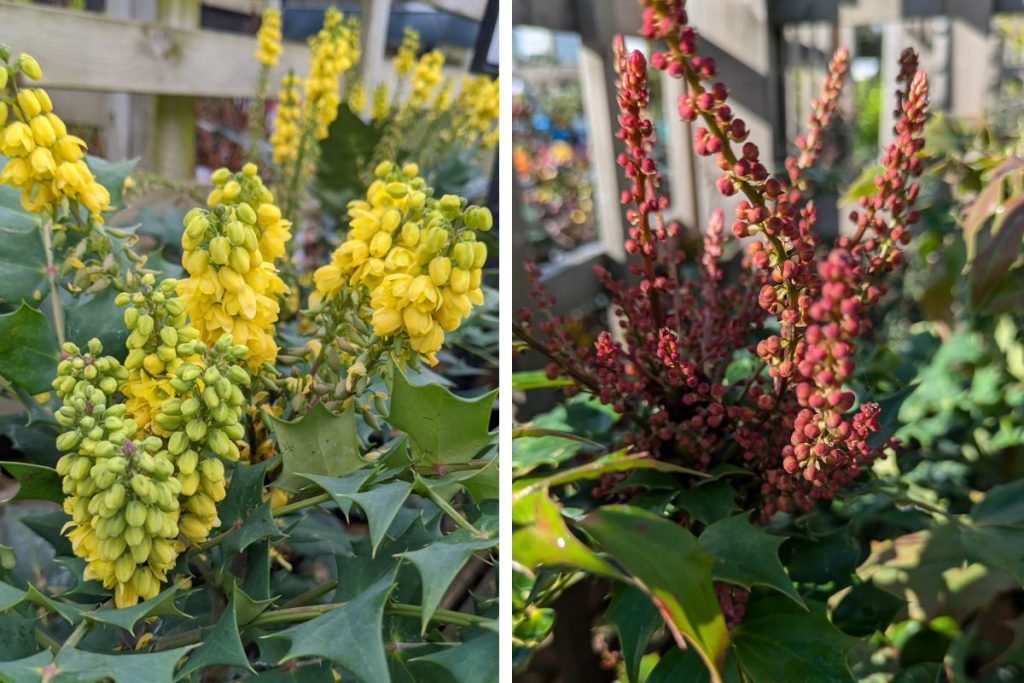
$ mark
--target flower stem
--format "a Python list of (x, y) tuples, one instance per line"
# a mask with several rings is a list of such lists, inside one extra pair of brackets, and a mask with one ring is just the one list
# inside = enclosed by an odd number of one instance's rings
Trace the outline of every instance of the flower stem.
[(43, 222), (41, 230), (45, 249), (47, 278), (49, 283), (54, 329), (61, 348), (65, 342), (65, 331), (63, 310), (59, 298), (59, 290), (56, 278), (52, 241), (52, 230), (53, 224), (52, 217), (48, 216)]

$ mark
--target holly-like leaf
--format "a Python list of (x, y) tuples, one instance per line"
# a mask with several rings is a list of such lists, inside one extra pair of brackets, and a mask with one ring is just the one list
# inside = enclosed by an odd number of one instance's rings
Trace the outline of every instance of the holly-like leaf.
[[(37, 618), (27, 618), (19, 615), (11, 616), (0, 614), (0, 662), (6, 660), (14, 660), (33, 655), (40, 649), (35, 639), (34, 630), (38, 623)], [(0, 663), (0, 680), (2, 680), (2, 672), (4, 664)]]
[(785, 539), (767, 533), (753, 526), (744, 513), (718, 521), (707, 528), (700, 536), (700, 544), (718, 560), (713, 569), (714, 579), (750, 588), (755, 585), (771, 588), (787, 596), (804, 608), (804, 602), (786, 573), (779, 559), (778, 550)]
[(0, 301), (12, 304), (17, 304), (24, 301), (35, 301), (35, 292), (47, 293), (45, 249), (37, 220), (26, 214), (0, 206), (0, 243), (3, 247), (0, 251)]
[(846, 653), (855, 641), (834, 627), (828, 620), (823, 606), (813, 605), (809, 615), (784, 598), (770, 598), (749, 605), (742, 621), (733, 633), (735, 654), (743, 672), (752, 683), (775, 683), (779, 681), (826, 681), (838, 683), (853, 681), (846, 659)]
[(38, 683), (45, 680), (44, 671), (48, 671), (53, 661), (53, 656), (50, 651), (44, 650), (33, 655), (13, 661), (0, 662), (0, 683)]
[(218, 665), (242, 668), (252, 671), (239, 634), (239, 627), (236, 609), (236, 603), (233, 598), (215, 626), (208, 634), (204, 634), (202, 644), (191, 654), (187, 663), (177, 676), (184, 679), (195, 672), (204, 670), (208, 667)]
[(414, 551), (408, 551), (397, 555), (415, 564), (420, 574), (422, 590), (422, 633), (425, 633), (430, 619), (451, 583), (468, 560), (478, 551), (495, 547), (498, 542), (497, 537), (477, 538), (467, 530), (459, 529), (441, 540)]
[(59, 354), (57, 342), (45, 316), (37, 309), (23, 303), (16, 311), (0, 316), (0, 374), (16, 387), (33, 394), (50, 390), (50, 384), (55, 375)]
[(0, 502), (8, 502), (18, 500), (44, 500), (61, 503), (64, 499), (60, 478), (56, 471), (49, 467), (20, 462), (12, 462), (0, 461), (0, 468), (19, 482), (19, 487), (16, 493), (9, 499)]
[(971, 516), (975, 523), (985, 525), (1004, 525), (1024, 527), (1024, 479), (1019, 479), (1013, 482), (993, 487), (987, 491), (984, 498), (972, 507)]
[(359, 492), (362, 487), (372, 474), (373, 470), (369, 468), (365, 468), (342, 477), (329, 477), (317, 475), (301, 475), (305, 478), (317, 485), (332, 497), (345, 515), (349, 514), (353, 502), (349, 495)]
[(512, 536), (513, 555), (516, 562), (529, 571), (544, 566), (574, 566), (596, 574), (612, 578), (620, 578), (621, 574), (582, 543), (566, 525), (558, 505), (550, 499), (545, 489), (514, 498), (512, 508), (514, 530)]
[(188, 616), (179, 610), (175, 605), (175, 601), (179, 588), (173, 585), (157, 595), (132, 607), (116, 609), (112, 608), (106, 608), (84, 613), (85, 617), (93, 621), (109, 624), (131, 632), (140, 620), (155, 616)]
[(276, 461), (272, 459), (249, 465), (239, 462), (235, 464), (230, 477), (230, 483), (225, 499), (218, 504), (218, 515), (221, 520), (221, 528), (228, 528), (241, 525), (257, 508), (265, 502), (263, 495), (266, 470)]
[[(674, 648), (663, 655), (644, 683), (677, 683), (685, 681), (685, 683), (711, 683), (710, 675), (699, 655), (691, 649), (685, 650)], [(722, 675), (722, 683), (745, 683), (741, 677), (734, 658), (730, 656), (727, 660)]]
[(842, 599), (833, 612), (833, 620), (836, 626), (846, 633), (856, 637), (868, 636), (878, 630), (884, 631), (900, 609), (905, 606), (906, 602), (887, 591), (882, 590), (869, 581), (854, 586)]
[[(641, 683), (640, 672), (641, 661), (651, 638), (662, 622), (658, 609), (654, 605), (639, 589), (627, 584), (618, 584), (612, 590), (611, 601), (604, 617), (617, 628), (628, 683)], [(698, 663), (703, 667), (698, 658)]]
[(727, 481), (720, 479), (687, 488), (680, 492), (676, 500), (677, 504), (686, 511), (701, 524), (710, 525), (728, 517), (740, 509), (735, 500), (737, 492)]
[(363, 492), (343, 495), (361, 508), (367, 519), (373, 555), (375, 554), (384, 536), (412, 489), (412, 483), (396, 480)]
[(310, 656), (327, 658), (341, 666), (347, 673), (363, 683), (376, 683), (388, 680), (388, 670), (382, 636), (384, 606), (394, 585), (395, 569), (388, 572), (346, 604), (310, 621), (271, 635), (270, 638), (287, 637), (291, 644), (284, 661)]
[(682, 647), (688, 642), (699, 651), (709, 669), (718, 671), (724, 661), (729, 636), (712, 583), (712, 568), (715, 561), (690, 532), (673, 522), (638, 508), (620, 505), (603, 506), (588, 515), (581, 525), (612, 557), (640, 582), (640, 587), (647, 592), (658, 607), (678, 644)]
[(395, 372), (388, 423), (405, 432), (409, 437), (414, 462), (421, 464), (448, 463), (461, 463), (469, 461), (494, 439), (488, 428), (496, 390), (473, 399), (464, 399), (454, 395), (444, 387), (434, 384), (415, 386), (400, 372)]
[[(460, 646), (447, 648), (410, 660), (414, 664), (429, 664), (444, 669), (455, 683), (492, 683), (498, 681), (499, 670), (498, 639), (496, 635), (482, 631), (480, 634), (465, 640)], [(434, 680), (433, 678), (420, 680)]]
[(122, 321), (123, 309), (113, 303), (118, 292), (115, 287), (109, 287), (93, 295), (84, 295), (71, 301), (64, 307), (65, 317), (65, 338), (84, 348), (90, 339), (97, 338), (102, 343), (104, 355), (111, 355), (123, 361), (127, 353), (125, 344), (129, 331)]
[(24, 599), (25, 595), (25, 591), (10, 585), (4, 582), (0, 581), (0, 612), (4, 611), (21, 603)]
[(272, 484), (277, 487), (295, 492), (307, 483), (299, 475), (316, 474), (336, 477), (343, 476), (361, 468), (366, 464), (360, 456), (360, 443), (354, 409), (349, 409), (338, 415), (331, 414), (322, 403), (318, 403), (305, 415), (294, 421), (288, 422), (267, 414), (265, 418), (277, 436), (283, 463), (283, 472)]
[(65, 646), (60, 649), (54, 661), (54, 677), (50, 680), (71, 683), (93, 683), (98, 681), (113, 680), (119, 683), (123, 681), (144, 681), (148, 683), (172, 683), (175, 679), (175, 669), (177, 662), (192, 648), (186, 647), (160, 652), (125, 655), (108, 655), (89, 652)]
[(238, 528), (226, 537), (222, 544), (225, 553), (230, 555), (240, 553), (254, 543), (263, 539), (270, 539), (279, 537), (281, 533), (274, 520), (269, 502), (263, 502), (248, 515)]

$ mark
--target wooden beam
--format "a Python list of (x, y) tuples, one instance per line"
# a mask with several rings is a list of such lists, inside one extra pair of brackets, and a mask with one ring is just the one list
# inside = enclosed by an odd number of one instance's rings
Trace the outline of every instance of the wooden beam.
[[(45, 87), (143, 94), (206, 97), (252, 97), (259, 65), (253, 57), (256, 47), (256, 38), (195, 28), (176, 28), (157, 23), (111, 17), (89, 12), (63, 10), (0, 0), (0, 26), (5, 40), (15, 52), (27, 51), (39, 58), (44, 74), (42, 83)], [(304, 74), (309, 59), (305, 45), (287, 44), (280, 62), (271, 75), (271, 82), (276, 83), (290, 68)]]
[(950, 112), (957, 116), (979, 116), (985, 113), (985, 106), (996, 87), (996, 70), (990, 38), (992, 12), (994, 8), (994, 0), (949, 0), (948, 12), (951, 20), (950, 81)]
[(486, 7), (486, 0), (429, 0), (429, 4), (442, 11), (478, 21), (482, 20)]
[(391, 14), (391, 0), (362, 0), (361, 25), (361, 47), (362, 53), (360, 65), (367, 93), (372, 93), (385, 76), (384, 71), (389, 23)]

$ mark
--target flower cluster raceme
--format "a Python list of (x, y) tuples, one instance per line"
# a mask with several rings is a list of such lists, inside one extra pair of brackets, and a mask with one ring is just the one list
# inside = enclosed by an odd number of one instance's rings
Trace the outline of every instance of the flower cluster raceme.
[(455, 103), (458, 120), (454, 127), (460, 136), (466, 136), (471, 143), (478, 140), (486, 148), (493, 148), (498, 140), (499, 92), (499, 79), (481, 75), (463, 76)]
[(413, 71), (417, 64), (417, 57), (420, 47), (420, 33), (411, 27), (406, 27), (403, 32), (403, 39), (396, 53), (394, 61), (394, 69), (399, 79), (405, 78)]
[(255, 55), (257, 60), (266, 67), (272, 67), (276, 65), (282, 51), (281, 15), (279, 10), (272, 8), (266, 8), (263, 13), (261, 24), (257, 34), (257, 50)]
[(438, 50), (432, 50), (421, 55), (411, 76), (410, 81), (411, 90), (407, 102), (408, 106), (414, 109), (420, 109), (426, 106), (434, 89), (442, 80), (442, 70), (445, 60), (444, 55)]
[(7, 49), (0, 45), (0, 95), (10, 94), (10, 105), (0, 97), (0, 153), (10, 157), (0, 173), (0, 181), (21, 190), (21, 204), (28, 212), (55, 211), (66, 201), (74, 202), (87, 209), (94, 221), (102, 222), (102, 214), (110, 204), (110, 193), (95, 178), (84, 159), (86, 145), (82, 139), (68, 133), (67, 126), (54, 111), (50, 97), (43, 88), (18, 88), (17, 83), (18, 74), (37, 81), (43, 76), (38, 63), (29, 55), (21, 54), (10, 65)]
[(293, 163), (297, 156), (301, 138), (300, 122), (301, 112), (301, 94), (298, 77), (291, 72), (282, 78), (279, 89), (276, 112), (272, 131), (269, 138), (273, 162), (280, 167)]
[(177, 366), (196, 357), (200, 332), (188, 324), (185, 301), (176, 295), (177, 279), (164, 279), (157, 285), (153, 274), (145, 274), (134, 291), (119, 293), (114, 303), (126, 306), (124, 313), (124, 324), (129, 333), (126, 342), (128, 353), (124, 363), (128, 374), (121, 389), (125, 397), (128, 410), (140, 431), (149, 430), (160, 436), (167, 436), (171, 433), (153, 419), (164, 402), (176, 394), (170, 383)]
[(71, 343), (65, 344), (54, 387), (63, 404), (54, 416), (65, 431), (57, 438), (57, 449), (69, 452), (58, 461), (57, 470), (63, 479), (64, 509), (71, 517), (67, 534), (75, 554), (88, 562), (84, 577), (98, 580), (113, 591), (117, 607), (127, 607), (157, 594), (183, 545), (177, 538), (181, 482), (174, 477), (175, 463), (160, 453), (164, 442), (157, 436), (136, 439), (137, 426), (122, 403), (116, 403), (115, 395), (128, 374), (112, 356), (101, 356), (103, 346), (93, 339), (86, 354)]
[(273, 332), (280, 311), (279, 296), (287, 292), (287, 287), (278, 274), (272, 259), (281, 255), (289, 235), (289, 224), (274, 204), (272, 195), (262, 184), (255, 165), (248, 164), (241, 173), (233, 174), (221, 168), (212, 176), (216, 186), (208, 199), (212, 209), (194, 209), (185, 216), (182, 263), (189, 277), (178, 282), (176, 290), (185, 303), (190, 322), (199, 332), (200, 339), (209, 344), (228, 333), (238, 343), (250, 348), (249, 365), (253, 370), (276, 359), (278, 349)]
[(477, 240), (476, 231), (489, 231), (493, 220), (488, 208), (465, 205), (465, 201), (451, 194), (435, 199), (413, 163), (400, 168), (389, 162), (382, 162), (375, 170), (376, 179), (367, 190), (366, 199), (350, 201), (348, 238), (334, 252), (331, 263), (318, 269), (314, 275), (316, 290), (312, 302), (342, 298), (352, 290), (365, 299), (372, 309), (372, 329), (378, 337), (398, 337), (408, 342), (408, 347), (433, 365), (444, 340), (444, 333), (456, 330), (474, 307), (483, 303), (482, 268), (487, 258), (486, 245)]
[[(814, 234), (815, 209), (804, 195), (810, 187), (810, 171), (826, 145), (824, 130), (833, 118), (850, 57), (844, 49), (836, 52), (820, 95), (813, 104), (808, 132), (797, 141), (797, 153), (788, 159), (784, 178), (770, 174), (744, 121), (734, 114), (713, 60), (698, 53), (697, 32), (689, 25), (684, 0), (640, 0), (644, 8), (643, 36), (663, 44), (651, 54), (650, 65), (686, 83), (677, 106), (682, 119), (694, 124), (694, 153), (713, 159), (720, 172), (715, 185), (724, 196), (738, 196), (730, 230), (722, 212), (712, 215), (695, 279), (681, 266), (688, 257), (668, 238), (676, 229), (661, 218), (668, 202), (660, 191), (661, 177), (651, 152), (655, 132), (649, 116), (647, 61), (639, 51), (628, 55), (621, 40), (616, 42), (618, 122), (623, 151), (618, 160), (630, 184), (621, 199), (627, 206), (629, 279), (598, 269), (609, 296), (616, 334), (602, 330), (593, 344), (580, 345), (565, 317), (554, 314), (554, 300), (544, 288), (539, 269), (531, 267), (533, 309), (519, 312), (515, 335), (548, 358), (547, 375), (572, 379), (568, 392), (587, 391), (631, 418), (623, 441), (637, 450), (702, 469), (726, 464), (742, 466), (757, 477), (761, 486), (745, 488), (745, 506), (759, 508), (762, 515), (809, 509), (816, 500), (832, 498), (841, 485), (859, 476), (884, 447), (871, 437), (878, 431), (879, 406), (860, 402), (850, 387), (858, 345), (870, 326), (871, 306), (885, 290), (882, 277), (897, 267), (917, 214), (911, 207), (919, 192), (913, 178), (920, 173), (928, 82), (908, 51), (901, 60), (901, 86), (895, 139), (884, 154), (874, 196), (865, 197), (852, 217), (857, 232), (823, 249)], [(727, 234), (749, 241), (742, 271), (728, 280), (719, 261)], [(749, 352), (759, 363), (738, 380), (729, 364)], [(599, 495), (626, 495), (612, 474), (593, 490)], [(742, 615), (743, 594), (720, 595), (736, 620)]]
[(327, 138), (329, 125), (335, 120), (341, 100), (339, 92), (341, 76), (358, 62), (360, 57), (358, 23), (353, 20), (346, 20), (336, 8), (328, 7), (322, 30), (310, 40), (311, 57), (309, 71), (304, 84), (304, 119), (312, 121), (315, 138), (321, 140)]
[(385, 120), (390, 114), (391, 110), (391, 106), (387, 84), (382, 82), (375, 87), (373, 91), (370, 107), (370, 119), (375, 122)]
[(367, 105), (367, 95), (365, 87), (361, 81), (357, 80), (352, 83), (347, 92), (347, 104), (352, 113), (361, 114)]

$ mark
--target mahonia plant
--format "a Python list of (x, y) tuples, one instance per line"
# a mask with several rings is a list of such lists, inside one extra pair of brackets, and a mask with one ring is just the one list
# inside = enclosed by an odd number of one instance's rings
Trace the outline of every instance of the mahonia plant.
[[(810, 130), (797, 141), (799, 153), (787, 160), (785, 177), (769, 172), (745, 122), (731, 111), (728, 87), (717, 79), (715, 60), (698, 54), (696, 30), (688, 24), (684, 0), (645, 0), (642, 35), (665, 46), (651, 54), (650, 65), (685, 84), (677, 106), (682, 119), (693, 124), (694, 152), (712, 159), (720, 172), (715, 185), (723, 196), (739, 195), (729, 232), (748, 243), (744, 269), (734, 283), (725, 281), (719, 260), (726, 237), (724, 213), (716, 212), (706, 229), (698, 279), (681, 276), (684, 255), (671, 241), (679, 228), (662, 217), (669, 200), (660, 190), (661, 176), (651, 152), (655, 129), (647, 113), (650, 102), (647, 59), (638, 51), (627, 54), (621, 38), (615, 44), (620, 137), (626, 149), (617, 159), (631, 185), (623, 194), (628, 225), (629, 280), (624, 282), (600, 267), (597, 273), (609, 291), (618, 335), (604, 329), (593, 345), (578, 346), (564, 317), (552, 314), (552, 302), (533, 267), (535, 312), (520, 311), (516, 335), (549, 358), (548, 375), (571, 378), (570, 392), (587, 391), (632, 420), (623, 442), (640, 452), (705, 471), (722, 464), (740, 465), (756, 476), (760, 486), (748, 488), (748, 507), (758, 507), (765, 520), (778, 511), (810, 510), (816, 500), (833, 498), (840, 486), (855, 479), (884, 449), (869, 439), (878, 429), (879, 405), (858, 400), (849, 387), (858, 342), (870, 329), (869, 307), (885, 292), (884, 277), (898, 267), (913, 224), (927, 97), (927, 80), (911, 50), (902, 55), (895, 136), (883, 158), (884, 171), (875, 180), (876, 190), (851, 217), (856, 230), (827, 249), (814, 232), (815, 208), (804, 195), (810, 184), (808, 173), (822, 148), (822, 132), (832, 118), (850, 56), (841, 48), (832, 60), (827, 79), (810, 118)], [(743, 350), (760, 358), (760, 366), (742, 381), (724, 381), (726, 366)], [(595, 496), (622, 496), (615, 485), (625, 476), (616, 473), (595, 489)]]

